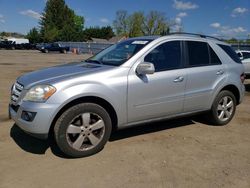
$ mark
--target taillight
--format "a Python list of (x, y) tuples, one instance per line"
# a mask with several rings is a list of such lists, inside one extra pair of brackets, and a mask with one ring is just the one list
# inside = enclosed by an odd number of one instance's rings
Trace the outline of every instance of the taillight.
[(240, 77), (242, 83), (244, 83), (245, 77), (246, 77), (245, 73), (242, 73)]

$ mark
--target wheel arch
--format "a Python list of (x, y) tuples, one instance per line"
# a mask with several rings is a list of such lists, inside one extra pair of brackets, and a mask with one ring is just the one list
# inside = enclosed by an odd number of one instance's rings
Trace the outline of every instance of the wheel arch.
[(112, 130), (116, 130), (117, 129), (118, 117), (116, 112), (114, 108), (109, 102), (102, 98), (94, 96), (85, 96), (73, 100), (64, 105), (55, 116), (53, 119), (52, 123), (51, 123), (49, 132), (49, 136), (53, 135), (53, 131), (55, 124), (58, 119), (63, 113), (64, 112), (71, 107), (77, 104), (82, 103), (94, 103), (99, 105), (105, 109), (110, 116), (112, 123)]
[(235, 85), (231, 84), (226, 86), (225, 86), (221, 89), (219, 93), (224, 90), (227, 90), (233, 93), (236, 99), (237, 105), (240, 103), (240, 91), (239, 90)]

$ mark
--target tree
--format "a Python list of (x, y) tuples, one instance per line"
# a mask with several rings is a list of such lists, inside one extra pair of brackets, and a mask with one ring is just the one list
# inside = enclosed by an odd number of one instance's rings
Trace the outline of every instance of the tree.
[(102, 34), (102, 38), (107, 39), (107, 40), (113, 37), (114, 35), (115, 37), (115, 35), (111, 26), (107, 26), (105, 27), (101, 27), (101, 31), (100, 31)]
[(83, 31), (84, 25), (84, 21), (85, 23), (84, 17), (76, 15), (74, 15), (74, 20), (75, 30), (80, 33), (81, 32)]
[(229, 43), (238, 43), (239, 42), (236, 38), (232, 38), (226, 41)]
[(41, 35), (44, 41), (47, 42), (51, 42), (60, 40), (67, 41), (75, 41), (80, 40), (82, 33), (82, 32), (84, 25), (84, 18), (75, 14), (75, 12), (66, 5), (64, 0), (47, 0), (47, 1), (40, 23), (41, 31)]
[(169, 32), (169, 26), (167, 22), (166, 18), (164, 14), (156, 11), (152, 11), (145, 17), (144, 26), (144, 34), (147, 35), (160, 35), (165, 34)]
[(0, 33), (0, 36), (5, 37), (14, 37), (21, 38), (25, 37), (23, 34), (15, 32), (4, 32), (4, 31)]
[(113, 37), (114, 35), (114, 33), (112, 27), (108, 26), (104, 27), (94, 27), (86, 28), (83, 32), (83, 38), (86, 40), (90, 40), (92, 38), (96, 38), (107, 39), (107, 40)]
[(1, 36), (7, 37), (11, 36), (11, 34), (7, 32), (3, 32), (2, 31)]
[(120, 10), (116, 12), (116, 17), (113, 23), (115, 30), (117, 35), (121, 36), (123, 35), (128, 36), (128, 15), (127, 11), (123, 10)]
[(137, 12), (133, 13), (133, 14), (129, 16), (128, 20), (128, 24), (129, 36), (132, 37), (136, 37), (144, 35), (143, 27), (144, 25), (144, 16), (143, 12)]
[(133, 37), (145, 35), (161, 35), (169, 33), (169, 29), (170, 25), (167, 21), (167, 20), (164, 14), (160, 12), (156, 11), (150, 11), (148, 15), (144, 15), (143, 12), (136, 12), (131, 15), (128, 15), (127, 11), (122, 10), (124, 11), (117, 11), (115, 20), (114, 20), (113, 24), (117, 35), (121, 35), (126, 36)]
[(29, 39), (30, 43), (40, 43), (41, 41), (41, 37), (39, 32), (37, 28), (36, 29), (35, 27), (31, 29), (26, 36), (27, 39)]

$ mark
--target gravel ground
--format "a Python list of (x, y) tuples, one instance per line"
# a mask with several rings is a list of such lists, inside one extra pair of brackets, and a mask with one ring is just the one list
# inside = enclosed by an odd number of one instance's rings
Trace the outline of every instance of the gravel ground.
[(208, 125), (198, 117), (185, 118), (146, 125), (119, 131), (113, 134), (103, 151), (93, 156), (79, 159), (65, 159), (57, 149), (46, 141), (42, 141), (31, 137), (20, 130), (12, 120), (7, 119), (7, 110), (10, 87), (17, 77), (24, 73), (65, 62), (78, 61), (88, 57), (84, 55), (64, 54), (43, 54), (36, 51), (16, 51), (0, 50), (0, 175), (0, 188), (55, 187), (65, 187), (84, 188), (104, 187), (115, 188), (132, 187), (141, 188), (150, 187), (154, 188), (179, 187), (188, 187), (192, 188), (199, 187), (238, 187), (250, 188), (250, 82), (246, 82), (246, 96), (242, 104), (238, 107), (234, 119), (226, 126), (219, 127)]

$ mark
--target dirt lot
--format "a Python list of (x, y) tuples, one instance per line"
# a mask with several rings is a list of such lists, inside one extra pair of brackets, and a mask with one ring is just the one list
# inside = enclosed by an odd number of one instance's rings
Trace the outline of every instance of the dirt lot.
[(10, 86), (19, 75), (39, 68), (87, 58), (83, 55), (63, 54), (42, 54), (36, 51), (8, 51), (0, 50), (0, 188), (55, 187), (79, 187), (83, 188), (104, 187), (132, 187), (141, 188), (150, 187), (154, 188), (177, 187), (238, 187), (250, 188), (250, 82), (246, 83), (247, 90), (244, 102), (239, 106), (235, 117), (229, 125), (222, 127), (217, 127), (204, 124), (200, 118), (186, 118), (147, 125), (140, 127), (132, 128), (114, 133), (103, 151), (91, 157), (78, 159), (65, 159), (54, 147), (50, 148), (48, 142), (35, 139), (25, 134), (7, 118), (7, 110)]

